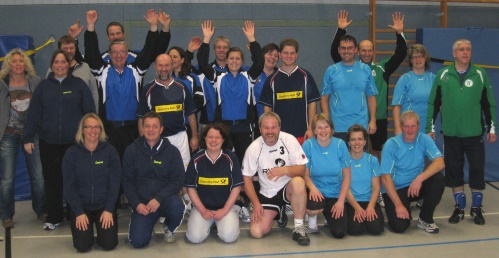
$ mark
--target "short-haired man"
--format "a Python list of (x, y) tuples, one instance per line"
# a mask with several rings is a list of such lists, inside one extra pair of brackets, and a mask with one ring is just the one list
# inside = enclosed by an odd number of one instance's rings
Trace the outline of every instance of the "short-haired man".
[(356, 124), (362, 125), (371, 134), (375, 133), (376, 129), (376, 96), (378, 93), (369, 65), (355, 60), (355, 56), (358, 52), (356, 39), (352, 36), (346, 35), (341, 37), (338, 49), (341, 56), (342, 61), (328, 67), (324, 75), (323, 83), (321, 91), (321, 111), (329, 115), (332, 119), (335, 129), (335, 136), (342, 139), (347, 143), (346, 133), (351, 125)]
[(183, 184), (185, 173), (180, 154), (177, 148), (171, 144), (168, 139), (161, 137), (163, 129), (161, 116), (154, 112), (149, 112), (143, 116), (142, 124), (144, 135), (136, 139), (126, 150), (123, 160), (123, 177), (122, 184), (124, 192), (132, 208), (131, 220), (129, 227), (129, 241), (134, 248), (140, 248), (146, 246), (150, 241), (154, 226), (160, 216), (166, 217), (163, 228), (165, 233), (164, 241), (170, 243), (175, 241), (175, 231), (181, 225), (186, 208), (178, 193)]
[[(157, 14), (152, 8), (146, 12), (146, 20), (151, 24), (150, 31), (157, 31), (157, 24), (151, 23), (156, 15), (158, 15), (159, 20), (162, 24), (162, 29), (160, 32), (159, 42), (156, 49), (156, 54), (150, 61), (152, 64), (156, 55), (164, 53), (168, 47), (171, 38), (170, 29), (170, 16), (161, 10)], [(118, 22), (110, 22), (106, 28), (107, 38), (110, 44), (111, 43), (116, 40), (125, 41), (125, 32), (122, 24)], [(68, 29), (68, 34), (76, 40), (80, 34), (84, 27), (85, 26), (80, 26), (80, 19)], [(127, 63), (131, 63), (134, 62), (140, 52), (128, 49)], [(107, 50), (102, 53), (102, 58), (105, 62), (109, 63), (111, 60), (110, 52)], [(78, 49), (78, 41), (76, 41), (76, 51), (75, 58), (80, 61), (84, 59)], [(148, 40), (150, 40), (150, 37), (146, 37), (143, 49), (144, 48), (149, 46)]]
[[(380, 159), (380, 155), (383, 145), (387, 139), (387, 131), (388, 91), (389, 78), (397, 69), (404, 60), (407, 53), (407, 43), (403, 32), (404, 28), (404, 16), (399, 13), (392, 14), (393, 24), (388, 26), (396, 31), (396, 47), (393, 55), (377, 63), (373, 63), (374, 55), (374, 44), (369, 40), (363, 40), (358, 45), (360, 61), (370, 66), (378, 92), (376, 99), (376, 130), (370, 138), (372, 144), (373, 154)], [(347, 28), (352, 22), (352, 20), (348, 21), (348, 12), (342, 9), (338, 15), (338, 27), (331, 46), (331, 57), (335, 63), (341, 62), (341, 56), (338, 50), (340, 43), (340, 38), (346, 34)]]
[[(381, 179), (384, 187), (383, 192), (384, 203), (390, 229), (394, 232), (398, 233), (402, 233), (410, 226), (411, 222), (410, 203), (423, 198), (424, 202), (420, 212), (417, 227), (429, 233), (438, 233), (440, 228), (434, 223), (433, 215), (436, 207), (439, 203), (444, 190), (444, 177), (440, 171), (445, 167), (442, 155), (432, 139), (428, 135), (419, 133), (419, 128), (420, 124), (418, 115), (412, 111), (406, 111), (401, 116), (401, 123), (402, 133), (396, 136), (392, 137), (386, 142), (382, 152), (381, 167)], [(425, 155), (432, 163), (425, 168)]]
[[(294, 136), (281, 131), (281, 120), (275, 112), (266, 112), (260, 116), (259, 123), (261, 136), (248, 147), (242, 163), (242, 168), (244, 179), (244, 189), (254, 207), (251, 216), (250, 233), (252, 237), (261, 238), (270, 232), (274, 219), (278, 219), (279, 227), (285, 227), (287, 223), (287, 216), (284, 210), (285, 204), (290, 204), (294, 212), (294, 223), (295, 227), (292, 239), (301, 245), (308, 245), (310, 240), (307, 234), (308, 230), (303, 224), (307, 199), (307, 195), (304, 182), (305, 166), (308, 161), (299, 143)], [(256, 173), (259, 178), (260, 189), (257, 194), (251, 179)]]
[[(100, 103), (99, 114), (104, 123), (105, 129), (109, 136), (109, 140), (116, 148), (122, 158), (125, 149), (138, 135), (137, 121), (136, 114), (139, 97), (142, 86), (142, 79), (150, 65), (154, 60), (157, 54), (157, 45), (161, 36), (157, 31), (159, 21), (163, 24), (169, 24), (169, 16), (167, 23), (163, 14), (158, 16), (153, 10), (149, 10), (146, 15), (146, 20), (151, 24), (151, 28), (147, 35), (146, 44), (134, 61), (130, 63), (127, 60), (128, 48), (125, 42), (118, 38), (111, 42), (109, 49), (111, 60), (109, 63), (104, 60), (100, 54), (95, 26), (98, 16), (96, 10), (91, 10), (86, 13), (87, 29), (84, 34), (85, 48), (85, 57), (99, 84)], [(164, 48), (166, 52), (167, 44)]]
[[(186, 169), (190, 159), (189, 144), (193, 151), (198, 148), (198, 135), (195, 105), (190, 93), (186, 86), (180, 81), (172, 77), (172, 59), (169, 55), (161, 54), (156, 59), (155, 66), (157, 77), (154, 81), (145, 86), (140, 95), (139, 105), (137, 111), (139, 130), (139, 135), (143, 135), (144, 133), (141, 127), (143, 117), (147, 112), (154, 111), (160, 115), (163, 121), (162, 125), (165, 129), (161, 132), (163, 137), (167, 137), (172, 144), (178, 148), (182, 156), (183, 163)], [(186, 131), (184, 116), (187, 116), (192, 133), (192, 137), (189, 143)]]
[(483, 195), (482, 190), (485, 189), (485, 151), (483, 134), (486, 133), (486, 140), (491, 144), (497, 140), (496, 123), (497, 123), (496, 106), (491, 83), (485, 70), (470, 63), (472, 51), (471, 41), (464, 39), (458, 39), (453, 45), (453, 54), (455, 62), (439, 71), (434, 81), (430, 95), (426, 127), (426, 132), (435, 139), (435, 124), (438, 113), (441, 112), (442, 121), (441, 128), (444, 140), (445, 150), (445, 185), (452, 188), (455, 202), (455, 209), (448, 221), (452, 224), (457, 223), (464, 218), (464, 209), (466, 205), (466, 196), (464, 192), (464, 165), (465, 155), (469, 163), (469, 185), (471, 189), (472, 199), (470, 214), (475, 224), (480, 225), (486, 224), (481, 211)]
[[(95, 104), (96, 112), (98, 112), (99, 102), (99, 96), (98, 92), (97, 83), (93, 74), (92, 73), (88, 64), (82, 61), (78, 61), (75, 55), (76, 54), (77, 44), (76, 40), (70, 35), (66, 35), (59, 38), (58, 43), (58, 48), (65, 51), (68, 55), (70, 59), (69, 70), (75, 77), (79, 77), (86, 83), (90, 90)], [(47, 77), (52, 71), (50, 67), (47, 72)]]
[(300, 144), (313, 135), (311, 124), (313, 118), (317, 112), (317, 106), (316, 102), (320, 100), (318, 88), (312, 75), (306, 70), (295, 64), (298, 57), (299, 44), (295, 39), (287, 38), (280, 42), (279, 51), (279, 56), (282, 63), (280, 67), (271, 75), (266, 80), (260, 97), (259, 102), (264, 105), (264, 112), (275, 112), (281, 117), (283, 130), (289, 133), (297, 138)]

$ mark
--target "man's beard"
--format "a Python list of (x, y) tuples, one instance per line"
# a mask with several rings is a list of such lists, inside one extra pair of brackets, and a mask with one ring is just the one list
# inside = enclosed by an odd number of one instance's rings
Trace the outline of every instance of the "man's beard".
[(171, 78), (171, 74), (169, 74), (169, 73), (163, 76), (162, 77), (161, 73), (158, 73), (158, 76), (159, 80), (164, 81), (166, 81), (170, 79)]

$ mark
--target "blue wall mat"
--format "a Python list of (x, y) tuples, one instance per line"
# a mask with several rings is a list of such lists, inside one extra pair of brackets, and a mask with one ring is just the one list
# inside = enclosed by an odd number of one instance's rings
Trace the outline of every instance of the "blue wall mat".
[[(471, 41), (472, 45), (472, 63), (493, 66), (499, 66), (499, 51), (497, 51), (497, 42), (499, 42), (499, 29), (471, 28), (449, 28), (445, 29), (439, 28), (422, 28), (417, 29), (416, 38), (417, 42), (424, 45), (430, 53), (431, 57), (448, 61), (453, 61), (452, 48), (453, 43), (458, 39), (465, 38)], [(499, 181), (499, 171), (495, 168), (499, 167), (499, 160), (497, 156), (499, 152), (499, 142), (492, 144), (485, 143), (486, 151), (486, 160), (485, 177), (487, 181)], [(499, 88), (499, 68), (486, 69), (492, 85), (496, 101), (496, 114), (499, 114), (498, 108)], [(431, 71), (436, 73), (445, 66), (441, 63), (431, 62)], [(442, 141), (438, 140), (439, 147), (442, 147)], [(467, 168), (465, 168), (466, 180), (467, 183)], [(438, 124), (436, 128), (440, 128)]]

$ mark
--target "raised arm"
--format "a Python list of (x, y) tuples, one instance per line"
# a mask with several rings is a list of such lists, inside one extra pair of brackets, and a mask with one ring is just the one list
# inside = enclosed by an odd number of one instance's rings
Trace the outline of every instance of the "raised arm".
[(205, 20), (201, 26), (203, 33), (203, 42), (201, 45), (197, 54), (198, 64), (200, 71), (205, 75), (207, 79), (213, 82), (215, 78), (215, 70), (209, 64), (209, 46), (211, 39), (214, 34), (215, 29), (212, 24), (211, 20)]
[(194, 53), (199, 50), (199, 49), (201, 45), (202, 41), (201, 37), (197, 36), (193, 36), (189, 42), (185, 55), (185, 62), (187, 62), (187, 60), (190, 64), (194, 57)]
[(159, 37), (159, 41), (156, 47), (154, 55), (152, 56), (151, 63), (155, 61), (156, 57), (161, 54), (166, 53), (167, 50), (171, 39), (170, 26), (171, 20), (170, 15), (169, 15), (160, 9), (157, 15), (158, 16), (158, 20), (162, 25), (162, 29), (160, 32)]
[(346, 30), (348, 26), (352, 23), (352, 20), (348, 21), (348, 13), (346, 10), (342, 10), (337, 14), (337, 19), (338, 27), (333, 40), (332, 43), (330, 51), (331, 56), (334, 62), (337, 63), (341, 61), (341, 57), (339, 54), (338, 49), (340, 42), (340, 38), (345, 35), (346, 35)]
[(97, 12), (95, 10), (91, 10), (86, 13), (87, 29), (84, 35), (85, 56), (85, 60), (86, 60), (89, 66), (93, 71), (94, 75), (98, 75), (95, 71), (99, 70), (106, 64), (102, 57), (100, 53), (97, 35), (95, 31), (95, 24), (98, 18)]
[(393, 72), (397, 69), (407, 56), (407, 43), (404, 36), (403, 32), (404, 28), (404, 15), (402, 15), (398, 12), (392, 14), (393, 24), (388, 26), (396, 31), (396, 48), (394, 53), (386, 63), (385, 66), (385, 73), (383, 74), (385, 81), (388, 82), (389, 78)]
[(260, 46), (258, 42), (256, 42), (255, 33), (255, 27), (253, 21), (245, 21), (245, 27), (242, 29), (248, 41), (252, 57), (253, 63), (248, 71), (249, 76), (255, 81), (261, 74), (263, 70), (264, 63), (264, 59), (262, 51)]
[(80, 26), (80, 20), (78, 19), (76, 23), (72, 25), (68, 28), (68, 35), (75, 39), (76, 40), (75, 49), (75, 54), (74, 59), (78, 62), (82, 63), (84, 59), (79, 49), (78, 45), (78, 41), (77, 39), (78, 37), (81, 33), (84, 27), (85, 26)]

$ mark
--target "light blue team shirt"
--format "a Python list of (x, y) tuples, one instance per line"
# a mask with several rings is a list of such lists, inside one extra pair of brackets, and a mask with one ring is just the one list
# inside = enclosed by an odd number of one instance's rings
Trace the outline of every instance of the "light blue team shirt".
[[(413, 143), (405, 143), (402, 137), (402, 132), (398, 135), (390, 138), (385, 144), (382, 151), (381, 168), (381, 174), (391, 174), (396, 190), (409, 186), (416, 177), (424, 171), (424, 158), (425, 156), (432, 161), (436, 158), (441, 157), (442, 155), (432, 138), (426, 134), (418, 133)], [(385, 192), (384, 187), (381, 192)]]
[(340, 193), (343, 178), (342, 169), (349, 167), (349, 162), (350, 156), (346, 145), (343, 140), (333, 137), (330, 144), (325, 148), (319, 145), (316, 138), (310, 138), (303, 143), (302, 147), (309, 161), (306, 166), (310, 169), (310, 176), (312, 181), (325, 198), (338, 198)]
[(401, 106), (401, 114), (406, 111), (411, 110), (418, 114), (420, 122), (420, 127), (419, 132), (423, 134), (425, 133), (426, 122), (428, 103), (430, 93), (435, 76), (432, 72), (427, 71), (422, 75), (418, 75), (411, 71), (404, 74), (398, 81), (394, 90), (392, 102), (392, 106), (399, 105)]
[(335, 132), (347, 132), (349, 127), (354, 124), (359, 124), (368, 129), (368, 123), (369, 119), (367, 97), (377, 95), (378, 93), (372, 74), (370, 66), (366, 64), (357, 61), (351, 66), (347, 66), (340, 62), (331, 66), (326, 70), (323, 81), (323, 85), (321, 91), (321, 97), (330, 94), (329, 103), (331, 117), (335, 127)]
[(350, 189), (352, 194), (357, 202), (369, 202), (372, 194), (372, 178), (380, 176), (379, 171), (379, 163), (378, 159), (374, 156), (367, 153), (363, 153), (362, 159), (357, 160), (353, 158), (350, 159), (351, 175), (351, 180)]

